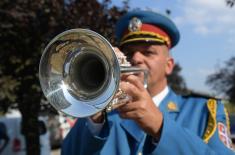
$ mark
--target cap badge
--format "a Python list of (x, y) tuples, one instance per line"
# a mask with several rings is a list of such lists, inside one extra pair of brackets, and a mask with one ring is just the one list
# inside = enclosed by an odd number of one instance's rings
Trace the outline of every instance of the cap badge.
[(134, 17), (130, 20), (128, 28), (130, 32), (131, 31), (132, 32), (139, 31), (142, 25), (142, 23), (140, 19), (136, 17)]
[(167, 105), (168, 112), (169, 111), (174, 111), (174, 112), (178, 111), (178, 109), (177, 105), (173, 102), (169, 102)]

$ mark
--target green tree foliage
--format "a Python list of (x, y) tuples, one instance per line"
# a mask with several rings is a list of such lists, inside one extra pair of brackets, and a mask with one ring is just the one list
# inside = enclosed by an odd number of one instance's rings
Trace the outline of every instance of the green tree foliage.
[(232, 7), (234, 6), (235, 2), (235, 0), (226, 0), (226, 2), (227, 6)]
[(232, 57), (226, 62), (224, 67), (220, 68), (214, 73), (208, 76), (206, 83), (214, 90), (220, 94), (226, 97), (233, 103), (235, 103), (235, 57)]
[[(17, 107), (20, 109), (22, 116), (22, 131), (26, 138), (27, 154), (40, 155), (38, 128), (38, 114), (43, 107), (48, 106), (45, 102), (45, 98), (43, 97), (38, 78), (38, 68), (40, 59), (42, 52), (46, 45), (56, 35), (66, 30), (74, 28), (88, 28), (99, 33), (109, 40), (115, 46), (114, 27), (118, 18), (128, 10), (128, 1), (125, 1), (123, 7), (119, 8), (115, 6), (111, 6), (111, 0), (103, 0), (101, 3), (96, 0), (20, 0), (1, 0), (0, 3), (0, 58), (1, 59), (0, 66), (0, 101), (1, 103), (0, 110), (6, 111), (10, 107)], [(181, 68), (177, 65), (171, 78), (169, 77), (172, 86), (176, 91), (186, 88), (182, 77), (179, 74)]]
[(72, 28), (88, 28), (94, 30), (107, 38), (111, 38), (110, 42), (114, 43), (113, 29), (117, 19), (128, 9), (127, 4), (122, 8), (118, 8), (114, 6), (110, 6), (110, 0), (105, 0), (101, 3), (95, 0), (73, 0), (69, 1), (59, 0), (1, 0), (0, 3), (0, 56), (1, 61), (0, 66), (0, 99), (2, 110), (6, 110), (10, 106), (18, 106), (22, 115), (22, 131), (26, 138), (27, 153), (36, 155), (40, 154), (38, 130), (38, 115), (41, 108), (40, 104), (43, 98), (38, 78), (38, 66), (43, 49), (52, 38), (59, 33)]
[(232, 105), (232, 103), (227, 101), (223, 101), (226, 108), (228, 112), (228, 114), (235, 114), (235, 107), (233, 103)]

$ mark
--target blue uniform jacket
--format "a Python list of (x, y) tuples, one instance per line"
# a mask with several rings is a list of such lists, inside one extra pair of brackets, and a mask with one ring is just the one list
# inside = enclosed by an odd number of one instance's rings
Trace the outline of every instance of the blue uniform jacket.
[[(114, 111), (108, 114), (107, 119), (103, 127), (99, 136), (93, 136), (87, 127), (87, 123), (86, 118), (79, 119), (66, 138), (63, 143), (62, 150), (62, 154), (67, 155), (88, 155), (92, 154), (113, 155), (128, 155), (143, 154), (166, 155), (215, 155), (219, 154), (224, 155), (230, 155), (235, 154), (232, 150), (226, 147), (219, 137), (218, 128), (218, 123), (222, 123), (226, 126), (226, 115), (224, 111), (224, 106), (218, 101), (214, 103), (212, 99), (210, 105), (209, 100), (205, 98), (191, 97), (184, 97), (176, 95), (171, 89), (160, 105), (160, 109), (163, 113), (163, 125), (160, 139), (157, 143), (153, 141), (153, 138), (145, 133), (133, 120), (121, 119), (116, 111)], [(173, 105), (174, 108), (169, 108), (169, 102)]]

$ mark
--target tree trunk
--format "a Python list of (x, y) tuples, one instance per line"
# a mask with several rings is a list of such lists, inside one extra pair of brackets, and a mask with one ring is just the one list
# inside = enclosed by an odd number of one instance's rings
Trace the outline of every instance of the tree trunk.
[(40, 146), (39, 135), (38, 126), (38, 122), (37, 118), (33, 118), (32, 116), (34, 115), (31, 115), (31, 117), (27, 116), (28, 117), (21, 117), (23, 118), (22, 125), (23, 129), (22, 131), (25, 137), (26, 145), (26, 147), (27, 155), (40, 155)]
[(27, 155), (40, 155), (40, 149), (39, 132), (38, 113), (38, 109), (36, 104), (32, 105), (32, 102), (30, 103), (21, 102), (23, 103), (19, 104), (19, 108), (21, 112), (22, 116), (22, 122), (21, 127), (22, 125), (22, 129), (21, 131), (25, 138), (26, 147)]

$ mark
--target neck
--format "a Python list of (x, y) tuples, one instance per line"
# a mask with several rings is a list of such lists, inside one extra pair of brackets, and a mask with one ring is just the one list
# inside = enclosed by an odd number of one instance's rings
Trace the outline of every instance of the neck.
[(148, 89), (149, 92), (152, 97), (158, 94), (164, 90), (167, 86), (167, 80), (164, 80), (164, 81), (157, 84), (153, 84), (153, 85), (150, 84), (147, 89)]

